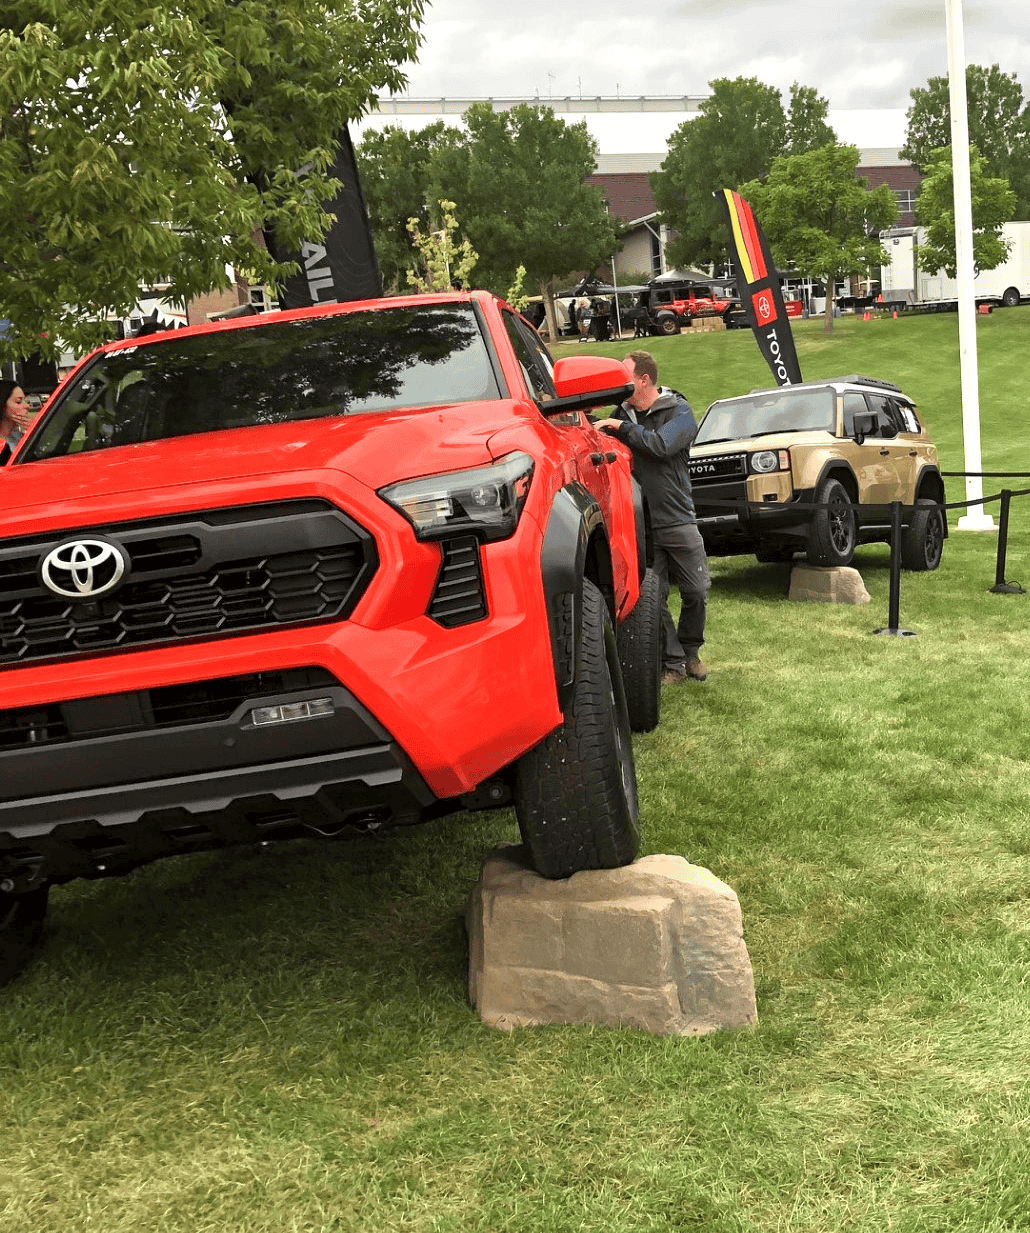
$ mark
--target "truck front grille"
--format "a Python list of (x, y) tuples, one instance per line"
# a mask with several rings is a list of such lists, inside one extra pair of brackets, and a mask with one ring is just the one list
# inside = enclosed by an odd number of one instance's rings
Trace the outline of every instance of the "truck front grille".
[[(137, 648), (279, 626), (345, 619), (368, 587), (378, 562), (370, 535), (329, 503), (310, 499), (188, 514), (177, 518), (71, 530), (49, 540), (15, 541), (0, 550), (0, 667), (128, 648)], [(44, 582), (43, 563), (53, 549), (79, 539), (116, 544), (128, 565), (119, 585), (101, 595), (70, 598), (53, 592)]]

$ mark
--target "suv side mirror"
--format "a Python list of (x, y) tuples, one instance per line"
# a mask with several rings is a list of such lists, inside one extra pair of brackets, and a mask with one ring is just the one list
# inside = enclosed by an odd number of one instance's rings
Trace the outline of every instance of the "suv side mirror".
[(853, 426), (854, 438), (857, 444), (861, 445), (866, 437), (874, 433), (877, 423), (877, 417), (870, 413), (861, 413), (854, 416)]

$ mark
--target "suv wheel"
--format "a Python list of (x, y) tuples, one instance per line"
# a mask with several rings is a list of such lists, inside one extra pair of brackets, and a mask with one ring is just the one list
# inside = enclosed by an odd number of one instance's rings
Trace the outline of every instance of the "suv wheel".
[(660, 720), (662, 651), (662, 618), (663, 600), (660, 581), (656, 573), (648, 568), (641, 583), (639, 599), (629, 616), (617, 628), (617, 644), (630, 724), (633, 731), (644, 732), (654, 729)]
[(48, 887), (44, 887), (21, 895), (0, 891), (0, 985), (5, 984), (16, 976), (31, 959), (40, 938), (47, 905)]
[(674, 313), (659, 313), (656, 322), (659, 332), (664, 335), (674, 335), (680, 333), (680, 324), (678, 319)]
[(901, 547), (901, 562), (904, 569), (916, 571), (936, 570), (941, 562), (945, 532), (943, 511), (935, 501), (924, 498), (918, 500), (908, 528), (902, 532)]
[(577, 659), (577, 675), (563, 724), (518, 761), (515, 785), (515, 807), (520, 831), (538, 872), (546, 878), (565, 878), (581, 870), (617, 867), (631, 863), (639, 848), (637, 789), (629, 720), (614, 631), (605, 603), (596, 587), (584, 579), (582, 596), (583, 620)]
[(849, 494), (840, 481), (831, 478), (826, 480), (817, 490), (815, 504), (829, 508), (816, 510), (811, 526), (807, 557), (810, 564), (823, 566), (845, 566), (851, 563), (857, 540), (855, 514)]

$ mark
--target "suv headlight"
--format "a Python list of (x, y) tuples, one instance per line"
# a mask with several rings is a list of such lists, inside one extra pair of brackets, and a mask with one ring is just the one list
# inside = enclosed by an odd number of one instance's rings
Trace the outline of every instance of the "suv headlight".
[(534, 460), (524, 452), (514, 452), (492, 465), (402, 482), (379, 489), (378, 495), (401, 513), (412, 525), (419, 540), (433, 540), (471, 533), (485, 541), (505, 539), (514, 533), (528, 494), (534, 466)]
[(752, 473), (766, 474), (784, 470), (790, 470), (790, 456), (788, 450), (763, 450), (750, 455), (750, 469)]

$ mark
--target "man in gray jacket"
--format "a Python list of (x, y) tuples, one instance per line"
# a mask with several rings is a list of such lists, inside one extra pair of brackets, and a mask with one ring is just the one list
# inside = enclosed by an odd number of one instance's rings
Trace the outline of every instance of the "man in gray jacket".
[(699, 656), (704, 637), (710, 576), (702, 538), (697, 526), (688, 468), (688, 449), (698, 428), (689, 402), (677, 392), (658, 385), (658, 368), (651, 353), (637, 350), (626, 357), (625, 364), (634, 384), (633, 394), (609, 418), (597, 422), (596, 426), (625, 443), (633, 452), (633, 470), (649, 505), (655, 554), (654, 567), (659, 576), (667, 602), (670, 580), (679, 588), (681, 607), (678, 625), (674, 624), (666, 602), (663, 612), (664, 639), (663, 684), (688, 679), (704, 681), (709, 673)]

